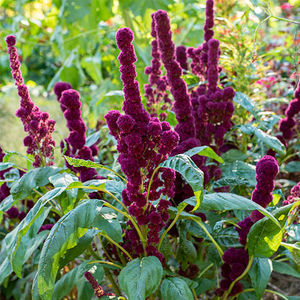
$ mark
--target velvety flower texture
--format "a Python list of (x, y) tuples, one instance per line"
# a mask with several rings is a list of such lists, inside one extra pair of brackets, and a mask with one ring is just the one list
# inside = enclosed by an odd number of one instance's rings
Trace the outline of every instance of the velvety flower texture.
[(300, 182), (298, 182), (291, 190), (290, 194), (286, 200), (284, 202), (283, 200), (283, 205), (286, 205), (291, 204), (300, 199)]
[[(58, 82), (54, 87), (54, 91), (56, 95), (67, 122), (67, 126), (70, 131), (69, 137), (65, 140), (66, 146), (66, 150), (65, 155), (81, 159), (94, 161), (93, 156), (93, 150), (89, 147), (85, 146), (86, 142), (86, 132), (87, 128), (81, 116), (81, 106), (80, 95), (76, 90), (72, 89), (69, 83), (62, 82)], [(93, 168), (79, 167), (75, 168), (67, 164), (68, 168), (75, 172), (79, 172), (81, 182), (83, 182), (94, 179), (99, 179), (103, 177), (98, 176), (97, 171)], [(64, 144), (62, 141), (61, 146), (63, 151)]]
[[(159, 240), (159, 233), (169, 218), (167, 211), (170, 204), (167, 200), (161, 199), (157, 206), (152, 205), (152, 201), (160, 198), (160, 196), (168, 197), (172, 197), (174, 192), (174, 184), (175, 172), (169, 169), (165, 169), (153, 176), (151, 187), (149, 191), (147, 204), (147, 194), (149, 182), (153, 172), (160, 162), (166, 159), (168, 154), (175, 148), (178, 142), (178, 135), (172, 130), (167, 122), (161, 122), (155, 117), (151, 117), (144, 109), (141, 100), (138, 83), (135, 79), (136, 74), (134, 64), (136, 57), (132, 43), (133, 39), (133, 32), (128, 28), (122, 28), (117, 33), (116, 38), (118, 47), (121, 51), (119, 56), (121, 79), (123, 83), (124, 99), (123, 107), (124, 115), (117, 111), (111, 111), (105, 116), (110, 132), (117, 140), (117, 149), (120, 154), (118, 159), (122, 170), (126, 176), (128, 181), (126, 189), (122, 193), (123, 203), (129, 207), (129, 213), (136, 218), (139, 225), (147, 225), (148, 230), (146, 254), (150, 255), (154, 255), (163, 260), (162, 254), (158, 252), (155, 246)], [(129, 229), (125, 232), (126, 240), (124, 248), (131, 252), (133, 256), (139, 256), (144, 250), (140, 241), (137, 233), (130, 221), (128, 223)]]
[(27, 148), (27, 153), (34, 155), (34, 167), (49, 165), (53, 165), (53, 152), (55, 145), (52, 135), (55, 125), (55, 121), (49, 119), (49, 114), (45, 112), (41, 112), (39, 108), (34, 104), (30, 98), (28, 90), (24, 83), (20, 69), (20, 63), (18, 59), (18, 54), (15, 46), (16, 42), (16, 37), (11, 35), (6, 38), (12, 76), (18, 89), (18, 94), (21, 99), (20, 106), (15, 115), (20, 118), (24, 126), (24, 130), (29, 133), (24, 139), (24, 144)]
[(104, 291), (102, 287), (98, 284), (97, 280), (96, 280), (91, 272), (88, 271), (84, 273), (84, 275), (87, 280), (90, 284), (94, 291), (94, 293), (97, 297), (98, 298), (102, 298), (104, 296), (114, 296), (116, 295), (112, 293), (108, 293)]
[(282, 133), (283, 138), (288, 141), (292, 138), (295, 132), (294, 128), (297, 126), (297, 123), (299, 124), (299, 120), (297, 121), (295, 117), (300, 111), (300, 82), (295, 92), (295, 99), (294, 99), (289, 103), (288, 107), (285, 112), (285, 118), (281, 119), (279, 123), (279, 129)]
[(159, 111), (169, 110), (171, 106), (171, 99), (170, 99), (167, 91), (168, 89), (168, 84), (166, 76), (162, 76), (161, 67), (160, 53), (158, 47), (157, 36), (155, 26), (154, 14), (152, 14), (151, 33), (152, 37), (154, 38), (151, 43), (152, 48), (151, 53), (152, 58), (151, 65), (145, 68), (145, 72), (149, 77), (149, 83), (144, 85), (145, 95), (147, 99), (147, 110), (152, 117), (158, 116), (161, 121), (165, 121), (167, 114), (162, 111), (159, 115)]
[[(256, 178), (257, 184), (252, 194), (252, 201), (253, 201), (265, 208), (273, 199), (272, 192), (275, 185), (274, 180), (279, 170), (278, 164), (276, 160), (273, 156), (266, 155), (261, 159), (259, 160), (256, 166)], [(223, 259), (224, 263), (221, 268), (221, 274), (224, 279), (220, 282), (220, 289), (216, 290), (216, 293), (220, 296), (227, 290), (232, 282), (243, 273), (247, 266), (249, 259), (247, 250), (243, 249), (229, 248), (224, 253)], [(239, 222), (238, 224), (240, 228), (236, 228), (239, 234), (239, 240), (242, 245), (246, 247), (247, 237), (252, 225), (259, 220), (264, 217), (259, 211), (253, 211), (250, 216)], [(241, 283), (237, 282), (231, 292), (232, 296), (242, 291), (243, 287)]]
[(166, 70), (168, 83), (171, 88), (171, 92), (174, 98), (174, 110), (178, 123), (175, 128), (175, 131), (180, 135), (180, 143), (182, 147), (185, 142), (187, 150), (190, 149), (189, 144), (194, 144), (195, 130), (194, 119), (192, 113), (192, 107), (190, 97), (187, 90), (187, 85), (181, 77), (182, 73), (182, 70), (175, 58), (175, 47), (172, 38), (172, 33), (170, 29), (170, 21), (167, 12), (160, 10), (154, 13), (155, 28), (158, 42), (158, 46), (161, 56), (162, 61)]

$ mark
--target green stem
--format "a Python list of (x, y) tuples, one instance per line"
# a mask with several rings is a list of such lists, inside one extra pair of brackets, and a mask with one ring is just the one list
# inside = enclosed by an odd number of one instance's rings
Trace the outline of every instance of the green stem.
[(94, 264), (96, 263), (105, 264), (116, 267), (120, 269), (122, 269), (122, 268), (121, 266), (111, 262), (109, 262), (102, 260), (94, 260), (87, 263), (90, 264)]
[(183, 205), (181, 209), (178, 210), (176, 215), (174, 219), (167, 229), (165, 231), (161, 237), (158, 245), (158, 251), (159, 251), (162, 244), (163, 240), (166, 235), (171, 229), (174, 225), (178, 219), (182, 211), (185, 209), (186, 205)]
[(148, 185), (147, 194), (146, 199), (148, 204), (148, 202), (149, 196), (151, 188), (152, 183), (155, 175), (158, 170), (160, 167), (161, 166), (157, 166), (154, 170), (152, 174)]
[(99, 232), (99, 236), (100, 235), (104, 237), (110, 242), (113, 244), (128, 256), (130, 260), (133, 260), (132, 256), (126, 251), (128, 250), (126, 250), (112, 239), (106, 234), (103, 232)]
[(270, 15), (270, 17), (275, 19), (287, 22), (292, 23), (299, 25), (300, 23), (300, 22), (297, 22), (297, 21), (284, 18), (273, 16), (275, 15)]
[(251, 257), (247, 266), (244, 272), (232, 282), (229, 288), (225, 294), (224, 296), (224, 300), (226, 300), (235, 284), (237, 282), (240, 280), (247, 274), (251, 267), (253, 262), (254, 256), (251, 256)]
[(266, 288), (265, 292), (271, 293), (282, 297), (283, 299), (288, 300), (288, 298), (284, 295), (276, 291), (271, 290), (267, 289)]
[(212, 267), (215, 265), (212, 263), (204, 269), (198, 276), (197, 278), (201, 278), (204, 273), (205, 275), (206, 271), (207, 271)]
[(207, 235), (212, 242), (215, 246), (222, 260), (222, 257), (224, 253), (220, 246), (218, 244), (208, 231), (207, 229), (200, 218), (198, 217), (191, 217), (192, 220), (198, 224)]
[(196, 292), (194, 288), (192, 288), (192, 292), (194, 297), (194, 300), (197, 300), (198, 298)]
[(121, 291), (119, 287), (116, 283), (109, 269), (105, 268), (104, 269), (105, 275), (111, 283), (114, 290), (117, 296), (121, 296)]

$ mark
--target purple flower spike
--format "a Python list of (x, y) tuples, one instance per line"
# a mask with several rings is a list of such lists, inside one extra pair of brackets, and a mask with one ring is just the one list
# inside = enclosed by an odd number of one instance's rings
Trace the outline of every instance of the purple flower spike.
[(52, 138), (52, 134), (54, 131), (55, 121), (49, 119), (49, 114), (41, 112), (37, 106), (36, 107), (30, 98), (28, 90), (24, 83), (20, 69), (20, 63), (18, 57), (17, 49), (14, 47), (16, 43), (16, 37), (11, 35), (6, 38), (12, 76), (18, 89), (18, 94), (21, 98), (20, 107), (16, 112), (16, 116), (20, 118), (23, 124), (25, 132), (28, 132), (28, 136), (24, 140), (24, 145), (27, 146), (27, 153), (33, 155), (35, 159), (33, 163), (33, 167), (39, 167), (42, 165), (53, 165), (53, 151), (55, 146), (55, 142)]

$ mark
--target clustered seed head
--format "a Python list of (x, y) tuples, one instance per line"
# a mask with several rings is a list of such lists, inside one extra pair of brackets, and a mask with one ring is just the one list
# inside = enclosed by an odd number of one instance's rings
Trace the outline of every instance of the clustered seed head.
[(90, 284), (94, 291), (94, 294), (98, 297), (96, 298), (100, 298), (104, 296), (115, 296), (115, 294), (106, 292), (103, 289), (98, 283), (91, 272), (88, 271), (84, 273), (84, 275), (87, 280)]
[[(257, 184), (252, 194), (252, 201), (253, 201), (265, 208), (273, 199), (272, 192), (275, 185), (274, 180), (279, 170), (277, 160), (272, 156), (266, 155), (261, 159), (259, 160), (256, 166), (256, 178)], [(225, 251), (223, 257), (224, 263), (221, 268), (221, 274), (224, 278), (220, 284), (220, 288), (215, 291), (220, 297), (227, 290), (232, 282), (243, 273), (247, 266), (249, 260), (249, 256), (247, 250), (243, 249), (230, 248)], [(238, 223), (239, 227), (235, 229), (239, 232), (239, 240), (242, 245), (245, 246), (247, 241), (247, 236), (252, 225), (262, 218), (264, 217), (259, 211), (255, 210), (246, 218)], [(233, 288), (230, 295), (233, 296), (243, 290), (242, 284), (238, 281)]]
[(155, 28), (157, 36), (158, 46), (161, 55), (161, 59), (166, 70), (168, 83), (171, 89), (171, 92), (174, 98), (174, 110), (178, 123), (175, 128), (175, 130), (179, 135), (181, 144), (185, 143), (187, 150), (191, 148), (189, 144), (195, 144), (195, 130), (194, 119), (192, 113), (192, 107), (190, 97), (188, 93), (187, 86), (183, 79), (181, 78), (182, 70), (175, 58), (175, 46), (172, 40), (172, 33), (170, 29), (170, 21), (167, 12), (162, 10), (158, 10), (153, 17), (155, 24)]
[(297, 123), (297, 121), (295, 117), (300, 111), (300, 82), (295, 92), (295, 99), (294, 99), (289, 103), (288, 107), (285, 112), (285, 118), (281, 119), (279, 123), (279, 129), (282, 133), (283, 138), (288, 141), (292, 138), (295, 132), (295, 128)]
[[(154, 39), (151, 43), (152, 47), (151, 54), (152, 57), (151, 66), (147, 66), (145, 69), (145, 74), (149, 75), (149, 84), (145, 84), (144, 88), (145, 92), (145, 96), (147, 99), (147, 109), (152, 117), (158, 116), (159, 110), (165, 111), (171, 107), (171, 100), (168, 95), (167, 91), (168, 87), (166, 76), (161, 76), (162, 74), (161, 69), (160, 71), (161, 65), (160, 54), (158, 48), (157, 36), (155, 26), (154, 14), (151, 14), (152, 22), (151, 26), (152, 26), (151, 34)], [(167, 114), (163, 112), (159, 114), (159, 119), (163, 122), (166, 118)]]
[[(158, 251), (155, 246), (159, 240), (159, 233), (167, 221), (169, 217), (167, 210), (170, 204), (167, 200), (161, 199), (156, 207), (151, 202), (157, 200), (162, 196), (171, 198), (174, 194), (174, 184), (175, 172), (169, 169), (165, 169), (152, 175), (159, 163), (166, 159), (169, 154), (177, 145), (179, 137), (176, 132), (172, 131), (170, 126), (166, 121), (161, 122), (158, 118), (150, 116), (144, 109), (141, 100), (138, 83), (135, 79), (136, 74), (134, 63), (136, 60), (134, 49), (132, 45), (133, 35), (132, 31), (127, 28), (122, 28), (117, 33), (116, 38), (118, 47), (121, 51), (119, 56), (121, 79), (123, 83), (124, 99), (123, 107), (124, 115), (117, 111), (111, 111), (105, 116), (110, 132), (117, 140), (117, 149), (120, 154), (118, 159), (122, 170), (126, 176), (128, 181), (126, 189), (122, 193), (123, 203), (129, 207), (129, 213), (136, 218), (139, 225), (147, 225), (148, 230), (146, 251), (148, 255), (154, 255), (162, 260), (163, 256)], [(138, 235), (131, 222), (129, 220), (128, 224), (129, 228), (125, 233), (127, 242), (124, 244), (124, 248), (132, 252), (134, 256), (138, 256), (143, 253), (143, 248)], [(148, 186), (152, 177), (150, 189), (149, 187), (148, 204), (147, 199)]]
[(55, 145), (52, 135), (55, 125), (55, 121), (50, 119), (48, 113), (40, 111), (40, 109), (36, 106), (34, 104), (30, 98), (28, 89), (24, 83), (20, 69), (20, 64), (16, 47), (15, 48), (16, 38), (11, 35), (6, 38), (12, 76), (18, 89), (18, 94), (21, 98), (20, 107), (16, 112), (16, 116), (20, 118), (24, 126), (24, 130), (29, 134), (24, 139), (24, 144), (27, 148), (27, 153), (34, 155), (34, 167), (39, 167), (42, 165), (53, 165), (53, 152)]
[[(94, 161), (93, 157), (97, 152), (97, 147), (89, 147), (85, 146), (86, 142), (86, 132), (87, 128), (81, 116), (81, 106), (82, 106), (79, 93), (75, 90), (71, 88), (73, 87), (68, 83), (64, 82), (58, 82), (54, 87), (54, 91), (56, 95), (59, 102), (65, 118), (67, 122), (67, 126), (70, 132), (69, 136), (65, 139), (65, 143), (61, 141), (61, 149), (63, 150), (66, 145), (66, 150), (65, 155), (81, 159)], [(97, 171), (93, 168), (80, 167), (76, 168), (71, 166), (67, 164), (68, 168), (75, 172), (79, 172), (80, 176), (80, 180), (83, 182), (94, 179), (101, 179), (102, 177), (98, 176)]]
[(295, 201), (300, 199), (300, 182), (299, 182), (291, 189), (290, 194), (287, 199), (283, 201), (283, 205), (286, 205), (294, 203)]

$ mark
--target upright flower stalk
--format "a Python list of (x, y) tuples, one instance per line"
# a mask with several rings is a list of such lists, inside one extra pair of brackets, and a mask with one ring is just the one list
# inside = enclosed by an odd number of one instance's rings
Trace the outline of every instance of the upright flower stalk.
[[(81, 159), (94, 161), (93, 156), (95, 153), (93, 148), (86, 146), (86, 132), (87, 128), (81, 116), (81, 108), (82, 104), (80, 100), (80, 96), (78, 92), (72, 88), (71, 84), (64, 82), (58, 82), (54, 87), (54, 91), (60, 104), (62, 110), (65, 118), (67, 122), (67, 126), (70, 132), (69, 136), (65, 141), (65, 145), (62, 141), (61, 145), (62, 151), (66, 145), (66, 150), (65, 154), (69, 156)], [(68, 168), (74, 171), (79, 173), (80, 179), (83, 182), (94, 179), (101, 179), (102, 177), (98, 176), (96, 169), (92, 168), (81, 167), (77, 168), (71, 166), (67, 164)], [(92, 193), (90, 196), (95, 194)]]
[[(279, 170), (278, 163), (274, 157), (267, 155), (259, 160), (256, 166), (256, 178), (257, 184), (252, 194), (252, 201), (253, 201), (265, 208), (273, 200), (272, 192), (274, 188), (275, 184), (274, 180)], [(221, 274), (223, 278), (220, 283), (220, 288), (215, 291), (220, 297), (225, 292), (226, 292), (231, 285), (247, 268), (249, 261), (249, 256), (247, 250), (243, 248), (235, 249), (237, 248), (229, 248), (224, 252), (223, 259), (224, 263), (221, 268)], [(239, 241), (245, 248), (247, 241), (247, 236), (250, 230), (251, 226), (259, 220), (264, 217), (259, 211), (255, 210), (246, 218), (238, 223), (239, 227), (235, 229), (239, 232)], [(243, 286), (238, 280), (234, 285), (229, 296), (233, 296), (239, 293), (243, 290)]]
[(55, 145), (52, 135), (55, 125), (55, 121), (50, 119), (48, 113), (40, 111), (40, 109), (36, 106), (34, 104), (30, 98), (28, 89), (24, 83), (20, 69), (20, 64), (16, 47), (15, 46), (17, 37), (10, 35), (6, 38), (12, 76), (18, 89), (18, 94), (21, 99), (20, 106), (15, 115), (20, 118), (24, 126), (24, 130), (29, 134), (24, 139), (24, 144), (27, 148), (27, 153), (34, 156), (33, 166), (36, 167), (53, 165), (53, 152)]
[[(158, 166), (176, 146), (178, 142), (178, 135), (173, 131), (167, 122), (161, 122), (155, 117), (151, 117), (144, 109), (141, 100), (138, 83), (135, 79), (136, 75), (135, 66), (136, 57), (132, 43), (133, 39), (133, 32), (128, 28), (122, 28), (117, 33), (116, 37), (117, 45), (121, 52), (119, 56), (121, 79), (123, 83), (124, 99), (123, 107), (124, 115), (117, 111), (111, 111), (105, 116), (110, 132), (117, 140), (117, 149), (120, 154), (118, 159), (122, 170), (126, 176), (128, 181), (126, 188), (122, 193), (123, 203), (128, 206), (130, 215), (136, 218), (137, 222), (146, 238), (147, 242), (146, 249), (142, 245), (136, 230), (130, 221), (128, 222), (129, 228), (125, 233), (127, 239), (123, 247), (132, 253), (132, 256), (136, 257), (144, 253), (145, 250), (148, 255), (154, 255), (163, 261), (163, 256), (158, 251), (155, 246), (159, 241), (159, 232), (165, 225), (169, 217), (167, 210), (170, 204), (167, 198), (174, 196), (174, 184), (175, 172), (169, 169), (163, 169), (162, 172), (156, 172)], [(153, 201), (161, 199), (157, 205), (153, 205)]]
[[(152, 58), (151, 62), (151, 66), (147, 66), (145, 69), (145, 74), (149, 75), (149, 83), (144, 85), (145, 92), (145, 96), (147, 99), (147, 109), (151, 116), (158, 116), (161, 121), (163, 121), (166, 119), (167, 115), (164, 111), (171, 107), (171, 99), (170, 99), (167, 91), (168, 87), (166, 76), (162, 76), (161, 67), (160, 53), (158, 49), (158, 44), (156, 31), (155, 26), (154, 14), (152, 14), (151, 33), (152, 37), (154, 38), (151, 43), (152, 47), (151, 54)], [(159, 114), (160, 110), (162, 112)]]

